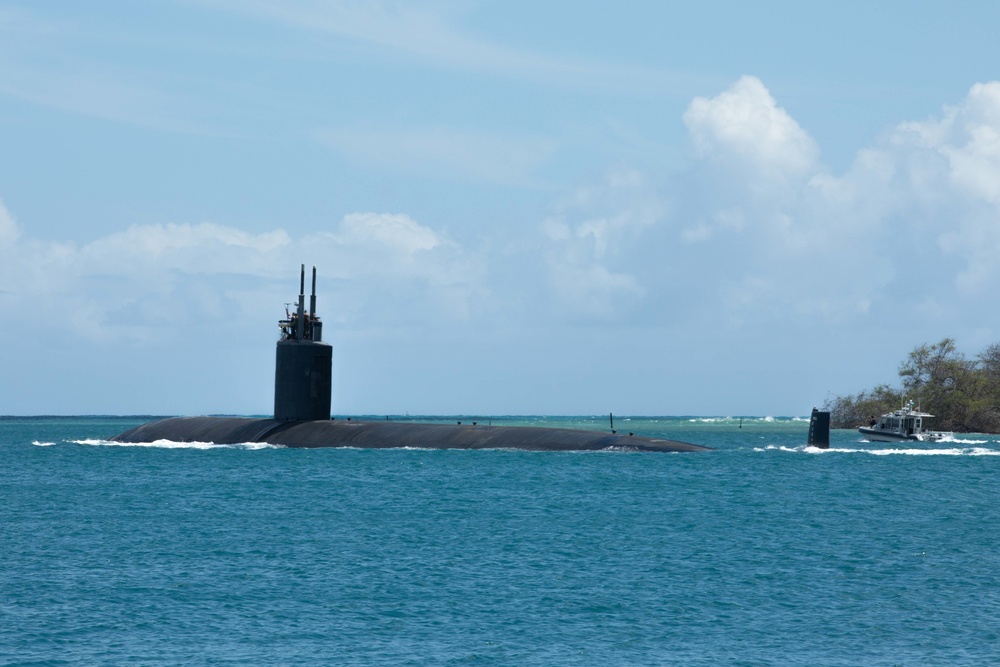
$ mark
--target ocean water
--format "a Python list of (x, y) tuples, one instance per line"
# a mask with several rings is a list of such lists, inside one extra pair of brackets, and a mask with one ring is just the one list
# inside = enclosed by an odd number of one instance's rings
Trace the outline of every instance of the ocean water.
[[(616, 418), (616, 428), (716, 447), (707, 453), (296, 450), (277, 447), (109, 443), (106, 438), (147, 420), (141, 418), (0, 418), (0, 665), (793, 665), (1000, 665), (1000, 437), (973, 435), (916, 447), (863, 442), (853, 431), (834, 431), (829, 452), (804, 447), (808, 423), (800, 419)], [(605, 417), (493, 419), (493, 423), (608, 428)]]

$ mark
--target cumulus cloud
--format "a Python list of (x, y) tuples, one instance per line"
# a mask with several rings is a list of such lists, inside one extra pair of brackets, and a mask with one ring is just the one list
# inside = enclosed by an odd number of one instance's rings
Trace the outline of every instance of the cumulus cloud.
[(1000, 83), (976, 84), (957, 105), (945, 107), (940, 117), (899, 123), (859, 150), (851, 167), (837, 175), (821, 161), (818, 145), (757, 78), (747, 76), (714, 97), (693, 99), (684, 117), (693, 148), (689, 166), (658, 182), (634, 169), (620, 169), (595, 186), (578, 189), (541, 223), (542, 250), (548, 272), (549, 295), (558, 311), (592, 319), (693, 318), (699, 310), (702, 324), (742, 326), (748, 322), (793, 323), (802, 321), (892, 323), (917, 319), (937, 322), (1000, 306), (1000, 133)]
[(942, 119), (900, 125), (891, 136), (892, 146), (907, 146), (911, 155), (920, 151), (927, 154), (919, 163), (921, 192), (919, 200), (940, 225), (935, 243), (945, 256), (964, 262), (964, 267), (953, 279), (961, 293), (969, 297), (996, 297), (1000, 277), (996, 259), (1000, 251), (1000, 81), (973, 85), (965, 100), (959, 105), (947, 108)]
[(483, 275), (474, 259), (456, 243), (441, 233), (417, 223), (408, 216), (367, 213), (345, 215), (337, 231), (320, 234), (310, 241), (321, 247), (329, 247), (328, 252), (344, 256), (337, 274), (344, 273), (355, 280), (390, 282), (410, 285), (416, 282), (439, 287), (479, 283)]
[(336, 230), (307, 237), (306, 242), (318, 251), (331, 258), (335, 275), (349, 282), (355, 292), (348, 303), (358, 303), (359, 296), (385, 300), (388, 308), (366, 308), (364, 318), (401, 323), (410, 317), (410, 323), (426, 321), (426, 308), (451, 320), (465, 320), (484, 302), (487, 262), (478, 251), (466, 249), (440, 232), (419, 224), (407, 215), (358, 213), (345, 216)]
[[(974, 85), (965, 99), (957, 105), (946, 107), (941, 118), (902, 123), (889, 131), (875, 146), (864, 151), (863, 156), (842, 180), (857, 182), (866, 179), (869, 192), (867, 206), (878, 219), (884, 239), (893, 238), (898, 247), (905, 248), (911, 261), (898, 260), (901, 277), (912, 285), (924, 272), (957, 289), (956, 298), (987, 298), (996, 304), (999, 273), (994, 259), (1000, 251), (1000, 81)], [(938, 267), (948, 269), (943, 274)]]
[(150, 341), (183, 327), (201, 330), (258, 318), (263, 309), (275, 310), (295, 295), (295, 271), (300, 262), (318, 265), (323, 280), (330, 286), (324, 294), (330, 319), (340, 322), (359, 316), (369, 325), (394, 321), (402, 312), (411, 318), (425, 308), (433, 317), (448, 320), (465, 318), (482, 288), (483, 262), (440, 233), (403, 215), (365, 213), (347, 215), (337, 226), (294, 239), (282, 229), (256, 234), (218, 224), (138, 225), (82, 245), (50, 242), (20, 237), (11, 215), (0, 203), (0, 298), (3, 302), (0, 317), (22, 319), (25, 312), (58, 313), (69, 335), (97, 340), (113, 338)]
[(127, 267), (130, 272), (144, 271), (152, 263), (161, 269), (194, 273), (252, 272), (259, 270), (266, 257), (292, 243), (288, 235), (283, 229), (256, 235), (234, 228), (210, 223), (133, 226), (123, 232), (113, 234), (85, 245), (80, 250), (81, 259), (86, 265), (112, 267), (122, 272)]
[(699, 157), (726, 163), (739, 163), (748, 168), (760, 170), (769, 175), (797, 175), (809, 173), (815, 166), (818, 155), (818, 148), (812, 139), (785, 110), (779, 107), (763, 83), (755, 77), (743, 76), (726, 91), (711, 99), (697, 97), (690, 104), (683, 118)]
[[(669, 224), (678, 241), (691, 247), (690, 261), (711, 262), (722, 270), (713, 288), (715, 297), (735, 321), (756, 315), (781, 319), (781, 313), (819, 315), (831, 319), (910, 316), (918, 301), (957, 304), (973, 295), (997, 303), (999, 273), (994, 260), (1000, 250), (1000, 83), (976, 84), (960, 104), (945, 108), (941, 118), (900, 123), (859, 152), (851, 168), (838, 176), (822, 163), (815, 142), (775, 100), (760, 80), (745, 76), (717, 96), (693, 100), (683, 118), (691, 137), (694, 159), (685, 190), (674, 189), (677, 215)], [(955, 308), (932, 311), (955, 316)]]

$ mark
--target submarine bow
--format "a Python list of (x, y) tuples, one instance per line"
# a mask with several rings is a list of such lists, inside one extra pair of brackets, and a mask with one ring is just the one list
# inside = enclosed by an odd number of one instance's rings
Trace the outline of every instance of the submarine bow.
[(312, 290), (309, 309), (305, 309), (305, 267), (301, 265), (299, 298), (294, 311), (278, 322), (281, 334), (276, 351), (274, 407), (274, 418), (203, 417), (174, 417), (141, 425), (112, 438), (116, 442), (139, 443), (163, 440), (177, 442), (208, 442), (219, 444), (261, 443), (306, 448), (329, 447), (451, 449), (514, 449), (544, 451), (575, 451), (615, 449), (662, 452), (705, 451), (707, 447), (678, 441), (640, 436), (571, 429), (521, 426), (498, 426), (473, 424), (435, 424), (404, 422), (359, 421), (331, 419), (331, 392), (332, 346), (322, 341), (322, 322), (316, 313), (316, 268), (312, 272)]

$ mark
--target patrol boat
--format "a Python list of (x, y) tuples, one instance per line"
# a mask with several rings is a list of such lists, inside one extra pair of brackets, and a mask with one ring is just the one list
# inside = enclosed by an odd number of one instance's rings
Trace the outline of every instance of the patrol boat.
[(934, 442), (954, 436), (951, 432), (936, 431), (924, 428), (924, 420), (935, 416), (921, 411), (911, 399), (899, 409), (893, 412), (884, 414), (877, 420), (872, 420), (868, 427), (859, 427), (858, 431), (870, 441), (887, 442), (914, 441)]

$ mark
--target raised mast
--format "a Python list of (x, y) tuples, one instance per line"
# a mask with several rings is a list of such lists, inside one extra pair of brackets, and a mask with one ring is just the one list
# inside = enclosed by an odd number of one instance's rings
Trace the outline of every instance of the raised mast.
[(300, 291), (297, 304), (297, 315), (296, 338), (298, 340), (305, 340), (305, 334), (304, 300), (305, 299), (304, 290), (304, 263), (300, 270)]
[(312, 269), (312, 289), (310, 301), (310, 309), (309, 314), (311, 319), (315, 318), (316, 302), (316, 269), (315, 265)]

